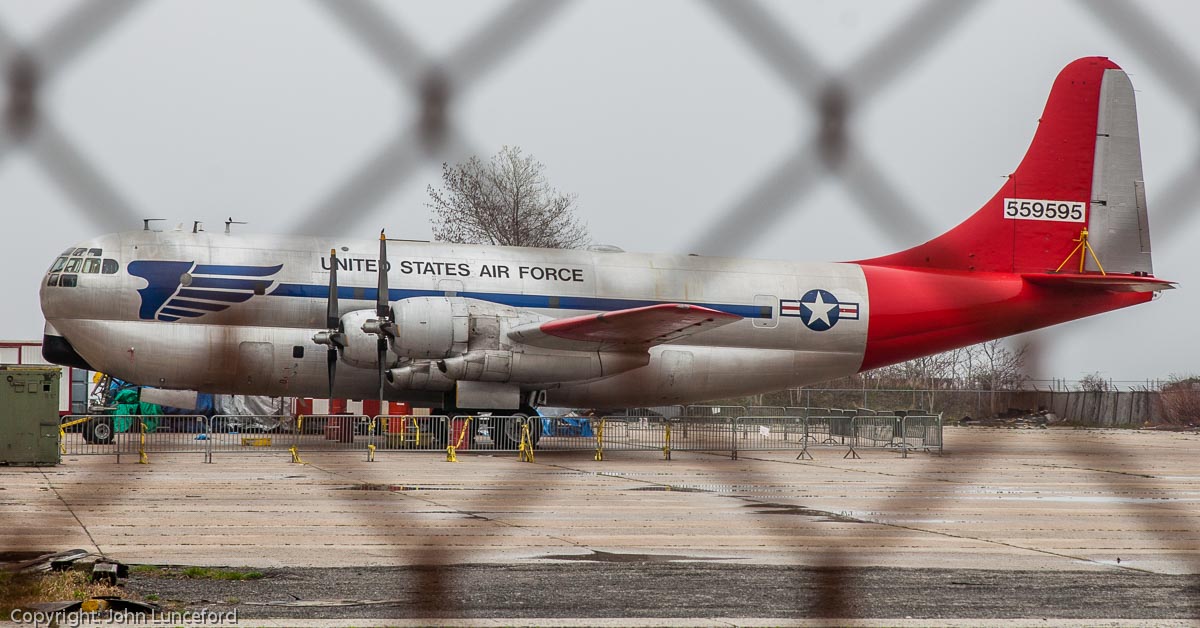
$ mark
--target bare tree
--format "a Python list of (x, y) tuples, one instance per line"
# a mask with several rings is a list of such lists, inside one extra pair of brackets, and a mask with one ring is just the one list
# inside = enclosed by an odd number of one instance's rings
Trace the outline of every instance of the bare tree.
[(997, 339), (980, 344), (979, 359), (980, 363), (977, 374), (978, 381), (991, 391), (990, 400), (991, 412), (995, 414), (996, 390), (1016, 390), (1028, 379), (1024, 372), (1024, 364), (1028, 346), (1022, 346), (1015, 350), (1010, 350), (1004, 345), (1002, 340)]
[(472, 243), (551, 248), (581, 248), (589, 243), (588, 229), (575, 215), (575, 196), (561, 193), (549, 184), (544, 174), (545, 166), (516, 147), (505, 146), (486, 163), (475, 156), (457, 164), (443, 164), (441, 188), (427, 186), (431, 201), (426, 205), (434, 211), (433, 234), (436, 240), (458, 243)]
[(1079, 383), (1080, 389), (1085, 392), (1106, 392), (1113, 389), (1109, 381), (1105, 379), (1099, 371), (1089, 373), (1080, 378)]
[(1200, 377), (1193, 375), (1184, 376), (1172, 375), (1169, 381), (1161, 387), (1161, 396), (1165, 417), (1168, 422), (1179, 425), (1196, 424), (1200, 419)]

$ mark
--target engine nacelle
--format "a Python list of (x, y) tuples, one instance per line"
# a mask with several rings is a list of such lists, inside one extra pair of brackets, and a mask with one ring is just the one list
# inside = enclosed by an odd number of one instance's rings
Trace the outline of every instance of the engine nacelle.
[[(364, 331), (363, 327), (367, 322), (376, 320), (376, 313), (374, 309), (364, 309), (350, 312), (344, 315), (341, 320), (341, 338), (344, 345), (339, 352), (342, 361), (350, 366), (366, 369), (377, 369), (378, 352), (377, 335)], [(391, 360), (386, 355), (384, 360)]]
[(453, 389), (454, 383), (429, 361), (415, 361), (406, 366), (389, 370), (386, 375), (388, 383), (395, 388), (405, 390), (438, 390), (447, 391)]
[(399, 356), (413, 358), (443, 358), (463, 353), (468, 349), (470, 314), (466, 301), (461, 298), (435, 297), (417, 297), (401, 300), (393, 305), (396, 333), (391, 349)]
[(449, 379), (456, 380), (489, 382), (542, 383), (574, 382), (597, 379), (644, 366), (649, 363), (649, 353), (638, 353), (596, 352), (524, 353), (499, 350), (470, 351), (463, 355), (438, 361), (437, 366)]

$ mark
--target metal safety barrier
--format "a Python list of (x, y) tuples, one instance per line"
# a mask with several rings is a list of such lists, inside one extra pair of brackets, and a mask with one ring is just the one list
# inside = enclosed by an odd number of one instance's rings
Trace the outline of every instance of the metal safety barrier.
[(699, 416), (605, 416), (601, 417), (496, 415), (382, 415), (376, 416), (337, 414), (287, 416), (265, 415), (172, 416), (126, 415), (64, 416), (61, 445), (63, 455), (137, 455), (143, 463), (154, 453), (199, 453), (210, 463), (215, 454), (286, 452), (299, 464), (305, 452), (356, 451), (372, 462), (380, 452), (443, 452), (448, 462), (456, 462), (458, 454), (470, 452), (512, 452), (531, 462), (536, 451), (590, 451), (596, 460), (603, 460), (606, 452), (655, 450), (669, 460), (673, 451), (726, 452), (736, 460), (740, 451), (799, 451), (798, 459), (812, 459), (811, 448), (846, 447), (845, 458), (858, 458), (859, 448), (895, 449), (906, 458), (910, 451), (942, 452), (942, 416), (861, 415), (857, 416), (747, 416), (728, 418), (706, 414)]
[(901, 427), (899, 441), (899, 445), (905, 457), (910, 449), (919, 449), (926, 452), (931, 452), (935, 450), (939, 453), (943, 453), (943, 428), (942, 415), (936, 416), (906, 416), (901, 419)]
[(119, 462), (121, 455), (137, 455), (142, 462), (147, 462), (150, 453), (204, 453), (208, 446), (204, 439), (197, 437), (206, 433), (206, 417), (195, 415), (67, 415), (62, 418), (60, 432), (60, 452), (64, 455), (85, 455), (96, 454), (116, 456)]

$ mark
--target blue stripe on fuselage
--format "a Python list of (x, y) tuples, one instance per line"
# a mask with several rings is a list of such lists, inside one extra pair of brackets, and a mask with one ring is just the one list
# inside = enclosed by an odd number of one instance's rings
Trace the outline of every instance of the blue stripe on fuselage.
[(200, 264), (195, 267), (192, 274), (253, 277), (266, 277), (274, 274), (283, 268), (283, 264), (279, 264), (274, 266), (265, 266), (223, 265)]
[[(769, 306), (699, 303), (679, 301), (646, 300), (576, 296), (559, 296), (476, 292), (458, 292), (457, 296), (491, 302), (518, 308), (612, 311), (657, 305), (665, 303), (687, 303), (747, 318), (771, 318), (773, 308)], [(269, 295), (326, 299), (328, 295), (328, 286), (322, 285), (280, 283)], [(369, 287), (338, 286), (338, 299), (376, 301), (378, 292), (377, 288)], [(421, 290), (392, 288), (388, 291), (389, 302), (416, 297), (446, 297), (446, 291), (436, 290)]]

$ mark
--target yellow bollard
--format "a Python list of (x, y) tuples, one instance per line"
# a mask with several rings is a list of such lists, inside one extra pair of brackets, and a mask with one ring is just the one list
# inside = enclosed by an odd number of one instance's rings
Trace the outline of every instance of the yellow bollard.
[(368, 450), (368, 462), (374, 462), (374, 459), (376, 447), (374, 444), (368, 444), (367, 448)]
[(306, 464), (299, 456), (298, 449), (296, 445), (294, 445), (288, 449), (292, 457), (291, 463)]
[(671, 460), (671, 450), (670, 446), (671, 440), (671, 426), (668, 420), (665, 424), (665, 434), (663, 452), (664, 456), (664, 460)]

